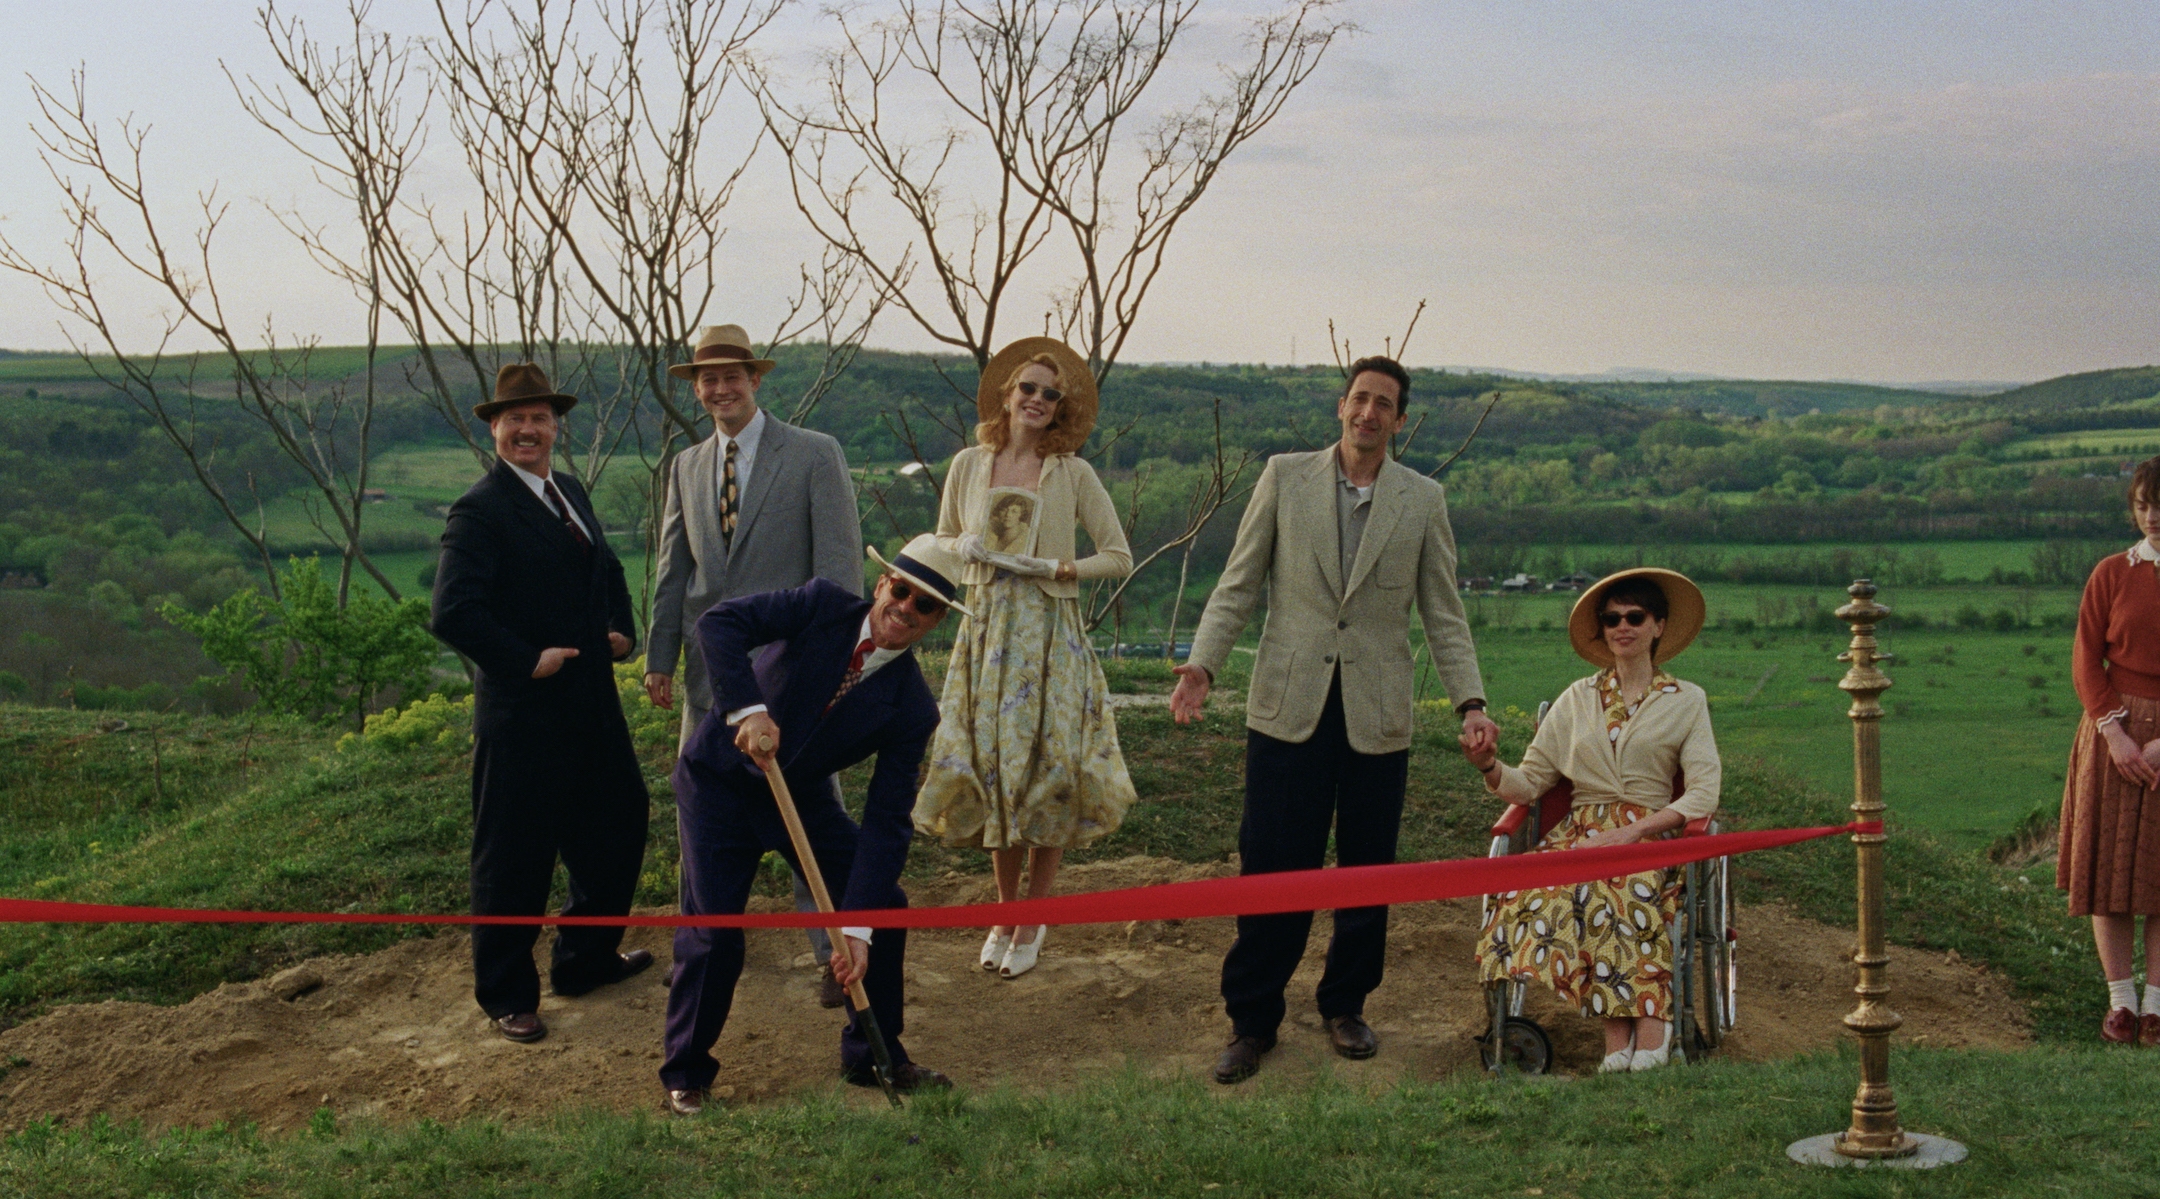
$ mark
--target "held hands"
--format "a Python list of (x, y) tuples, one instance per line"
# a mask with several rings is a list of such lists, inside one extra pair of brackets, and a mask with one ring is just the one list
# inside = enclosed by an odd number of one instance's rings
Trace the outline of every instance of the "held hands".
[(845, 948), (835, 947), (831, 956), (830, 963), (834, 980), (844, 988), (849, 988), (866, 976), (869, 945), (861, 940), (850, 936), (843, 938)]
[[(2147, 789), (2160, 785), (2160, 769), (2150, 757), (2148, 747), (2142, 747), (2122, 728), (2122, 722), (2118, 720), (2102, 726), (2102, 733), (2115, 769), (2126, 778)], [(2160, 746), (2160, 740), (2156, 740), (2154, 746)]]
[(665, 710), (672, 710), (672, 676), (648, 671), (643, 681), (649, 699), (655, 707)]
[(531, 675), (533, 679), (545, 679), (557, 673), (568, 660), (579, 656), (579, 650), (575, 648), (561, 647), (550, 647), (542, 650)]
[(1497, 749), (1498, 728), (1483, 709), (1474, 709), (1463, 716), (1460, 741), (1466, 753), (1476, 765), (1482, 756), (1486, 762)]
[(756, 712), (745, 717), (737, 726), (735, 746), (763, 770), (773, 769), (780, 740), (780, 730), (767, 712)]
[(1193, 663), (1187, 663), (1174, 668), (1174, 672), (1179, 678), (1170, 700), (1170, 706), (1174, 720), (1180, 724), (1189, 724), (1201, 718), (1207, 698), (1211, 690), (1211, 676), (1205, 668)]

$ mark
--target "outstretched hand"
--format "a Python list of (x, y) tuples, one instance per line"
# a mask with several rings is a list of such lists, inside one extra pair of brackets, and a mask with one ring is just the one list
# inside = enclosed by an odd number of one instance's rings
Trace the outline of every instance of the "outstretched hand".
[(1205, 668), (1189, 662), (1174, 668), (1174, 673), (1180, 676), (1169, 702), (1174, 720), (1180, 724), (1189, 724), (1201, 718), (1211, 687), (1211, 676)]

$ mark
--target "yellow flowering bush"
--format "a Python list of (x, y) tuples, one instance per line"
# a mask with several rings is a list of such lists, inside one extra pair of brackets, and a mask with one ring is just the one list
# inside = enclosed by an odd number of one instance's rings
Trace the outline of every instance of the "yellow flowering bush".
[(470, 694), (455, 699), (439, 694), (431, 694), (402, 707), (367, 716), (364, 729), (360, 734), (347, 734), (338, 741), (338, 752), (347, 752), (361, 745), (399, 750), (428, 746), (451, 752), (463, 752), (470, 748), (473, 698)]

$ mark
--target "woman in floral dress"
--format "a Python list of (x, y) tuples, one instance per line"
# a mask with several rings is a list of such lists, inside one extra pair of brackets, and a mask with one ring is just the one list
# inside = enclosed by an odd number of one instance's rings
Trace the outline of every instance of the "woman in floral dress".
[[(1027, 338), (1003, 349), (985, 368), (979, 393), (978, 444), (957, 454), (945, 479), (938, 530), (969, 563), (963, 576), (973, 613), (958, 629), (941, 702), (942, 717), (915, 810), (917, 829), (947, 845), (983, 848), (991, 852), (1000, 901), (1019, 899), (1024, 864), (1028, 899), (1049, 895), (1064, 851), (1086, 846), (1115, 830), (1136, 796), (1118, 744), (1106, 681), (1082, 625), (1077, 599), (1082, 581), (1124, 578), (1132, 570), (1131, 555), (1115, 507), (1094, 469), (1076, 454), (1092, 430), (1096, 412), (1095, 381), (1084, 360), (1055, 338)], [(981, 967), (1012, 979), (1034, 967), (1047, 931), (1039, 926), (991, 928), (980, 955)], [(1032, 549), (1013, 553), (1018, 514), (1033, 507)], [(1076, 527), (1084, 527), (1096, 551), (1084, 559), (1077, 554)], [(994, 488), (999, 522), (986, 547)]]
[[(1569, 815), (1543, 837), (1538, 851), (1627, 844), (1669, 834), (1718, 808), (1721, 770), (1703, 689), (1672, 677), (1662, 665), (1686, 647), (1703, 626), (1704, 602), (1698, 587), (1677, 572), (1640, 567), (1609, 576), (1585, 592), (1570, 615), (1570, 636), (1577, 653), (1602, 669), (1564, 689), (1541, 724), (1519, 768), (1505, 765), (1495, 755), (1471, 756), (1490, 789), (1513, 804), (1532, 804), (1564, 777), (1574, 788)], [(1604, 1024), (1606, 1051), (1600, 1072), (1643, 1071), (1665, 1064), (1670, 1054), (1673, 958), (1669, 927), (1678, 906), (1676, 872), (1657, 870), (1570, 886), (1529, 889), (1503, 894), (1491, 908), (1477, 946), (1482, 978), (1539, 980)], [(1684, 774), (1684, 791), (1675, 799), (1672, 780)]]

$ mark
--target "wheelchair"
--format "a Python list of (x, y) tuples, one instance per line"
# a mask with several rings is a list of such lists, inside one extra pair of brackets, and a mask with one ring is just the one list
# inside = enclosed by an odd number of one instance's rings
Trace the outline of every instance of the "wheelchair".
[[(1677, 913), (1667, 929), (1674, 954), (1674, 1007), (1672, 1030), (1675, 1056), (1685, 1061), (1699, 1060), (1716, 1049), (1736, 1023), (1737, 933), (1734, 927), (1729, 858), (1722, 857), (1684, 865)], [(1548, 1032), (1524, 1015), (1527, 983), (1519, 978), (1484, 983), (1488, 1026), (1478, 1039), (1484, 1069), (1495, 1074), (1512, 1069), (1527, 1075), (1550, 1071), (1554, 1052)], [(1491, 829), (1490, 858), (1534, 851), (1545, 831), (1564, 820), (1573, 800), (1572, 785), (1565, 778), (1530, 805), (1510, 805)], [(1714, 816), (1689, 821), (1683, 836), (1708, 835), (1721, 830)], [(1481, 930), (1495, 900), (1488, 894), (1481, 903)], [(1674, 798), (1685, 792), (1683, 777), (1675, 775)], [(1551, 706), (1541, 702), (1535, 719), (1541, 724)]]

